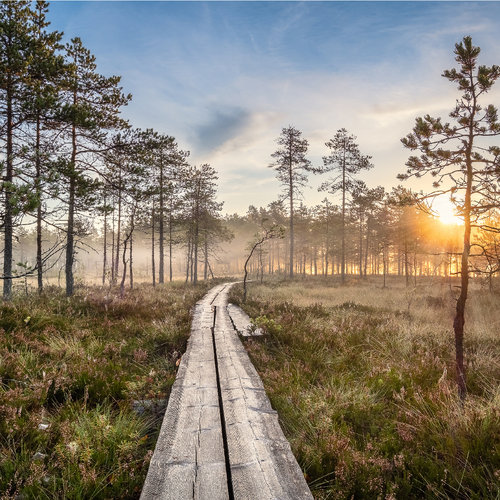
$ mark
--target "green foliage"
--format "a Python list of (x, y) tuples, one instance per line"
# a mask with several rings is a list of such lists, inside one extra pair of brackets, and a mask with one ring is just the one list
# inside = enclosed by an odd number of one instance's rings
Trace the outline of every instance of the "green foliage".
[(207, 288), (174, 284), (153, 289), (148, 286), (139, 287), (121, 300), (100, 289), (82, 288), (75, 297), (68, 299), (59, 291), (16, 299), (0, 308), (0, 473), (0, 496), (10, 498), (21, 494), (26, 498), (46, 499), (61, 498), (138, 498), (143, 483), (162, 417), (156, 410), (147, 408), (138, 416), (134, 410), (134, 401), (165, 401), (175, 379), (176, 361), (185, 348), (190, 322), (189, 311)]

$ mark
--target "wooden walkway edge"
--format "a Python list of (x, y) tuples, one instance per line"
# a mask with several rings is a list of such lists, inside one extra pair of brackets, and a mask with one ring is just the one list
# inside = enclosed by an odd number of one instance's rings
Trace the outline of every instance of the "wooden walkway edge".
[(215, 286), (195, 307), (192, 323), (192, 329), (186, 352), (182, 358), (140, 499), (184, 500), (191, 499), (208, 500), (313, 499), (312, 495), (278, 422), (278, 416), (271, 406), (260, 378), (252, 364), (238, 336), (237, 332), (246, 320), (244, 314), (238, 318), (239, 328), (228, 312), (227, 295), (232, 283)]

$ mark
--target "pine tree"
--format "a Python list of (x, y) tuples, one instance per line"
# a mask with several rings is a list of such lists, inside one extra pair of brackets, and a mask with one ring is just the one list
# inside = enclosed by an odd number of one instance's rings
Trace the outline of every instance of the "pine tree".
[(22, 105), (26, 96), (28, 76), (33, 47), (32, 39), (33, 14), (30, 8), (30, 2), (26, 0), (13, 1), (3, 0), (0, 4), (0, 114), (2, 121), (0, 125), (0, 132), (2, 140), (5, 144), (4, 155), (5, 161), (1, 163), (2, 176), (3, 180), (1, 187), (4, 208), (2, 224), (4, 233), (3, 298), (9, 300), (12, 294), (12, 270), (14, 217), (22, 211), (22, 192), (16, 184), (15, 165), (16, 161), (15, 152), (15, 132), (25, 120)]
[(347, 195), (355, 190), (359, 185), (359, 181), (356, 180), (355, 175), (361, 171), (373, 168), (370, 156), (362, 155), (354, 135), (350, 135), (345, 128), (338, 130), (334, 137), (324, 144), (330, 149), (330, 155), (323, 157), (325, 171), (331, 171), (336, 172), (335, 176), (323, 184), (320, 189), (327, 191), (333, 194), (340, 190), (342, 194), (342, 225), (341, 272), (341, 278), (343, 284), (345, 282), (346, 262), (345, 236), (346, 220), (346, 205)]
[(443, 123), (440, 118), (434, 118), (428, 115), (417, 118), (412, 132), (402, 139), (404, 146), (412, 150), (421, 152), (421, 156), (411, 156), (406, 163), (408, 170), (400, 178), (420, 177), (428, 173), (434, 178), (433, 191), (426, 196), (432, 197), (450, 193), (464, 222), (463, 247), (461, 263), (461, 287), (456, 306), (456, 311), (453, 325), (455, 337), (456, 361), (456, 378), (460, 397), (465, 398), (467, 393), (463, 346), (464, 336), (465, 308), (468, 295), (469, 277), (469, 263), (471, 244), (471, 226), (480, 223), (480, 218), (498, 203), (494, 197), (500, 169), (500, 147), (491, 144), (491, 138), (500, 135), (500, 124), (496, 109), (492, 104), (483, 108), (478, 99), (488, 92), (500, 77), (500, 67), (495, 65), (490, 67), (478, 65), (477, 60), (481, 49), (472, 45), (471, 37), (467, 36), (459, 43), (455, 44), (455, 59), (460, 67), (444, 71), (443, 76), (457, 85), (461, 95), (454, 108), (449, 115), (453, 123)]
[(321, 169), (312, 166), (310, 161), (306, 157), (309, 145), (307, 140), (301, 138), (302, 133), (293, 126), (288, 126), (287, 128), (283, 128), (280, 137), (276, 140), (280, 148), (270, 155), (276, 160), (269, 167), (275, 169), (277, 173), (277, 177), (284, 187), (285, 196), (289, 201), (289, 240), (290, 244), (289, 257), (289, 275), (293, 278), (294, 270), (294, 212), (296, 199), (301, 193), (301, 189), (307, 182), (307, 172), (319, 173)]
[(66, 276), (66, 295), (71, 296), (74, 291), (73, 267), (75, 256), (75, 218), (80, 210), (85, 210), (95, 202), (94, 193), (96, 186), (96, 179), (90, 175), (93, 171), (91, 157), (97, 157), (109, 148), (106, 138), (106, 132), (115, 129), (123, 129), (128, 126), (119, 115), (120, 108), (129, 102), (131, 95), (124, 95), (119, 85), (120, 76), (104, 77), (96, 72), (95, 58), (83, 45), (79, 38), (74, 38), (66, 47), (67, 60), (70, 66), (65, 82), (66, 88), (66, 100), (63, 107), (64, 117), (68, 125), (67, 132), (70, 143), (64, 169), (61, 172), (66, 180), (68, 215), (67, 213), (66, 260), (65, 272)]

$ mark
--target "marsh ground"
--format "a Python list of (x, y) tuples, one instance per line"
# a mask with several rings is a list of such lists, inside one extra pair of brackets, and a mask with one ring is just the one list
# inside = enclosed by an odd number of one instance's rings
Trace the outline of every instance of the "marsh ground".
[[(500, 339), (498, 332), (500, 313), (500, 296), (475, 286), (470, 296), (466, 326), (466, 353), (469, 395), (463, 406), (457, 397), (454, 379), (454, 345), (452, 324), (455, 288), (446, 280), (423, 280), (408, 289), (402, 281), (393, 278), (384, 289), (380, 280), (355, 280), (342, 287), (336, 281), (312, 278), (299, 281), (276, 281), (262, 284), (252, 283), (245, 309), (267, 333), (262, 339), (251, 339), (245, 344), (260, 374), (273, 405), (278, 410), (284, 430), (317, 498), (500, 498)], [(234, 289), (232, 300), (241, 301), (241, 290)]]

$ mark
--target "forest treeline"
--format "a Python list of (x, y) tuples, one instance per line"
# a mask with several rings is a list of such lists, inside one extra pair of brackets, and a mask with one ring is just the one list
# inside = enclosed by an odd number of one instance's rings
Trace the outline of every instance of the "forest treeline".
[[(75, 267), (91, 273), (104, 284), (134, 287), (134, 269), (144, 279), (154, 284), (181, 277), (193, 282), (219, 274), (240, 274), (254, 236), (272, 227), (287, 228), (283, 239), (271, 238), (259, 245), (250, 262), (251, 269), (262, 277), (266, 273), (329, 275), (338, 274), (344, 282), (346, 275), (404, 275), (408, 285), (420, 275), (461, 275), (463, 244), (461, 227), (446, 226), (433, 216), (424, 195), (400, 186), (387, 193), (382, 186), (370, 188), (362, 181), (363, 172), (373, 167), (370, 156), (361, 152), (355, 136), (342, 128), (326, 143), (322, 165), (314, 166), (308, 158), (309, 143), (293, 125), (282, 129), (269, 166), (274, 169), (284, 190), (278, 200), (265, 207), (250, 207), (246, 215), (222, 216), (222, 204), (216, 200), (217, 171), (209, 165), (189, 165), (189, 152), (181, 148), (173, 137), (151, 129), (139, 130), (121, 117), (121, 110), (133, 98), (122, 90), (119, 76), (105, 77), (98, 72), (96, 60), (78, 37), (66, 42), (62, 33), (50, 30), (47, 1), (0, 2), (0, 122), (2, 183), (1, 188), (1, 229), (3, 233), (3, 296), (11, 297), (13, 280), (35, 276), (40, 293), (44, 287), (44, 277), (64, 275), (67, 296), (75, 291)], [(473, 274), (486, 276), (491, 284), (500, 267), (495, 182), (486, 182), (479, 171), (478, 194), (490, 201), (477, 209), (472, 226), (474, 249), (468, 256)], [(444, 131), (449, 142), (454, 131), (427, 117), (417, 124), (420, 128), (406, 146), (415, 150), (417, 137), (429, 148), (430, 136)], [(302, 192), (310, 174), (322, 174), (325, 199), (317, 206), (308, 206)], [(450, 194), (462, 216), (461, 180), (442, 188), (437, 179), (432, 194)], [(432, 171), (432, 154), (428, 152), (421, 171), (417, 173), (415, 159), (408, 160), (418, 177), (427, 168), (433, 176), (445, 177)], [(459, 151), (446, 153), (436, 145), (437, 160), (457, 164)], [(495, 126), (494, 112), (487, 107), (484, 119)]]
[[(112, 283), (120, 283), (123, 291), (127, 268), (133, 285), (133, 251), (134, 233), (137, 228), (149, 227), (153, 248), (158, 247), (158, 263), (153, 260), (152, 279), (161, 283), (166, 279), (165, 246), (167, 240), (172, 256), (173, 230), (186, 246), (188, 280), (198, 280), (198, 262), (207, 256), (212, 240), (228, 238), (218, 216), (222, 206), (215, 200), (217, 172), (209, 165), (192, 166), (188, 162), (189, 152), (181, 150), (174, 137), (150, 129), (138, 130), (121, 116), (121, 110), (133, 98), (122, 90), (119, 76), (106, 77), (98, 72), (95, 58), (78, 37), (65, 41), (61, 32), (51, 31), (47, 17), (49, 6), (45, 1), (2, 1), (0, 5), (0, 109), (1, 165), (3, 180), (1, 187), (1, 229), (3, 233), (3, 297), (10, 299), (14, 279), (36, 274), (39, 292), (43, 290), (45, 273), (63, 260), (67, 296), (73, 295), (75, 283), (74, 272), (77, 254), (85, 249), (85, 241), (96, 231), (103, 233), (102, 260), (103, 276)], [(36, 241), (35, 256), (29, 256), (19, 243), (26, 231), (34, 233)]]

